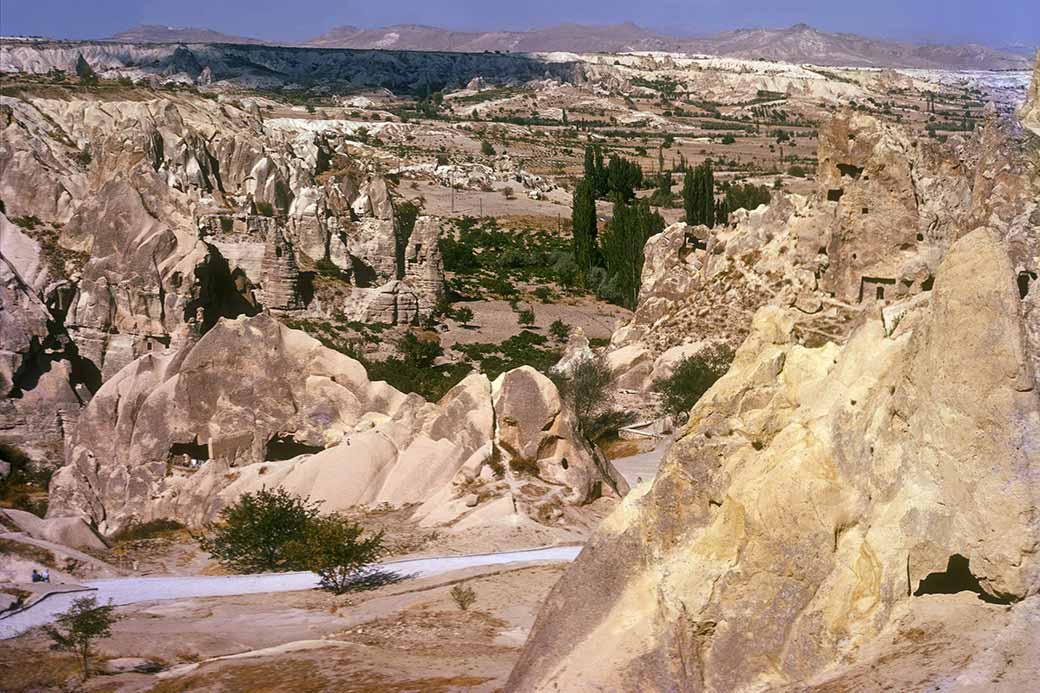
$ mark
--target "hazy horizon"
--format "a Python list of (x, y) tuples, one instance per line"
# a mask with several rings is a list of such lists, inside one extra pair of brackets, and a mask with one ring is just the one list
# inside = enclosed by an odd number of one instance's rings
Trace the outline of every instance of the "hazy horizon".
[(629, 2), (594, 2), (590, 0), (533, 0), (512, 6), (498, 6), (471, 0), (443, 0), (434, 4), (408, 0), (374, 5), (330, 0), (301, 0), (291, 5), (271, 0), (230, 0), (220, 3), (186, 0), (163, 7), (131, 0), (102, 0), (89, 4), (59, 0), (36, 0), (32, 3), (4, 4), (0, 18), (0, 33), (74, 39), (104, 38), (141, 24), (204, 28), (232, 35), (287, 42), (305, 41), (336, 26), (351, 25), (368, 29), (397, 24), (419, 24), (462, 31), (520, 31), (566, 23), (601, 25), (629, 22), (671, 36), (694, 36), (741, 28), (781, 28), (804, 22), (822, 31), (850, 33), (890, 40), (941, 43), (981, 43), (996, 47), (1040, 45), (1040, 3), (1000, 0), (984, 4), (965, 0), (915, 3), (893, 0), (877, 0), (864, 7), (837, 6), (833, 1), (769, 2), (762, 0), (702, 0), (695, 2), (660, 0), (636, 8)]

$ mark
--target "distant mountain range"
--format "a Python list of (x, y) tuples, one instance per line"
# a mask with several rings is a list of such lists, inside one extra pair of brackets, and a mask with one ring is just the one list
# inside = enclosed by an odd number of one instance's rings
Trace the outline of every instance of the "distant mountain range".
[(121, 42), (140, 43), (218, 43), (260, 45), (268, 45), (270, 42), (252, 38), (230, 35), (204, 28), (184, 27), (173, 27), (157, 25), (141, 25), (114, 35), (106, 40)]
[[(836, 66), (899, 67), (949, 69), (1030, 69), (1032, 51), (1024, 45), (998, 49), (978, 44), (909, 44), (870, 38), (852, 34), (823, 32), (805, 24), (779, 29), (740, 29), (697, 38), (669, 36), (627, 22), (613, 25), (589, 25), (565, 24), (525, 31), (466, 32), (421, 25), (398, 25), (373, 29), (342, 26), (299, 44), (305, 47), (466, 52), (498, 51), (527, 53), (561, 51), (580, 52), (669, 51)], [(201, 28), (178, 28), (150, 25), (137, 27), (114, 36), (108, 40), (144, 43), (166, 43), (175, 42), (259, 44), (270, 43), (256, 39), (233, 36)]]

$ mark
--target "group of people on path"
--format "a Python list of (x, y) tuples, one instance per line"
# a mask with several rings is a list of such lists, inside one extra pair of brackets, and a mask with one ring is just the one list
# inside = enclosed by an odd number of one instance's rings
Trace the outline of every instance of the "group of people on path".
[(31, 578), (33, 583), (40, 582), (45, 582), (50, 583), (50, 578), (49, 569), (45, 568), (42, 572), (37, 571), (34, 567)]

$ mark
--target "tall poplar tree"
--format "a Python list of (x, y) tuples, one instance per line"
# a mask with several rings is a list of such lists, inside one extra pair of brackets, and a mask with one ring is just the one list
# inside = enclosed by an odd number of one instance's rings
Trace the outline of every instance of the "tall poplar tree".
[(597, 242), (597, 224), (595, 196), (590, 179), (586, 177), (578, 183), (573, 195), (572, 206), (572, 230), (575, 261), (578, 268), (578, 281), (581, 286), (587, 286), (588, 279), (593, 267)]

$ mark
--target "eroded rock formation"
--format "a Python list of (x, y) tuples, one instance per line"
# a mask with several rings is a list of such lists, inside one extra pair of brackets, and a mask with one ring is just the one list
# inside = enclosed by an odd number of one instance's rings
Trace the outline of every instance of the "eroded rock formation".
[[(689, 267), (690, 281), (705, 282), (719, 266), (772, 295), (756, 313), (729, 372), (699, 401), (652, 484), (637, 487), (603, 525), (548, 598), (508, 686), (512, 690), (639, 690), (724, 691), (827, 688), (871, 670), (870, 685), (882, 686), (894, 656), (908, 661), (917, 680), (952, 687), (997, 686), (1009, 671), (1007, 691), (1035, 677), (1035, 663), (1019, 653), (1037, 649), (1040, 596), (1040, 412), (1035, 266), (1039, 252), (1037, 143), (994, 121), (951, 156), (907, 140), (899, 131), (857, 117), (832, 123), (821, 142), (821, 201), (795, 204), (781, 225), (759, 223), (777, 211), (754, 211), (698, 249), (698, 231), (677, 227), (652, 240), (672, 256), (647, 259), (652, 281), (643, 312), (661, 310), (653, 302), (684, 294), (661, 263)], [(973, 606), (937, 594), (971, 593), (992, 606), (969, 617), (991, 636), (958, 650), (958, 658), (932, 656), (959, 638), (945, 630)], [(934, 643), (929, 652), (907, 645), (909, 623), (916, 624), (913, 638)], [(829, 304), (850, 319), (820, 322)], [(884, 293), (863, 290), (869, 277), (883, 278)], [(865, 221), (874, 209), (883, 212), (874, 225)], [(675, 325), (670, 307), (659, 320)]]
[[(81, 96), (67, 91), (45, 99), (28, 93), (0, 99), (0, 197), (4, 211), (4, 319), (0, 384), (21, 402), (4, 402), (0, 431), (6, 441), (46, 449), (40, 460), (54, 466), (61, 459), (62, 436), (74, 423), (77, 410), (103, 382), (141, 355), (194, 341), (223, 318), (254, 315), (264, 308), (324, 317), (342, 313), (368, 321), (415, 323), (427, 317), (442, 298), (443, 272), (438, 245), (439, 222), (425, 217), (407, 242), (401, 242), (391, 189), (383, 178), (362, 172), (349, 155), (347, 133), (335, 124), (285, 120), (265, 121), (255, 101), (218, 101), (143, 91)], [(315, 301), (312, 280), (321, 271), (345, 287), (334, 301)]]
[[(168, 516), (195, 525), (211, 519), (220, 508), (244, 492), (278, 485), (324, 503), (323, 510), (336, 511), (363, 504), (420, 504), (416, 518), (428, 524), (457, 523), (463, 527), (527, 516), (549, 525), (566, 520), (565, 510), (626, 490), (609, 464), (578, 437), (551, 381), (528, 368), (511, 371), (492, 384), (480, 374), (470, 375), (436, 404), (400, 392), (381, 382), (369, 382), (361, 364), (320, 344), (304, 333), (286, 328), (266, 313), (254, 317), (220, 321), (200, 339), (181, 348), (142, 356), (105, 382), (86, 408), (68, 448), (68, 464), (56, 474), (51, 486), (49, 516), (81, 515), (107, 533), (136, 522)], [(478, 501), (468, 505), (463, 499), (472, 494)]]
[(778, 194), (770, 205), (732, 214), (732, 224), (712, 229), (675, 224), (648, 241), (639, 302), (631, 323), (613, 334), (611, 351), (626, 351), (625, 360), (643, 364), (639, 373), (621, 373), (634, 387), (645, 386), (655, 363), (668, 350), (694, 343), (726, 342), (735, 349), (747, 335), (752, 315), (764, 304), (786, 305), (796, 309), (796, 335), (805, 345), (844, 340), (863, 317), (930, 290), (937, 266), (955, 240), (982, 224), (992, 224), (1007, 240), (1017, 272), (1033, 281), (1037, 263), (1033, 230), (1040, 221), (1040, 191), (1021, 137), (1011, 138), (1007, 126), (995, 120), (969, 138), (946, 144), (918, 140), (903, 128), (865, 115), (842, 113), (820, 129), (818, 191), (812, 196)]

